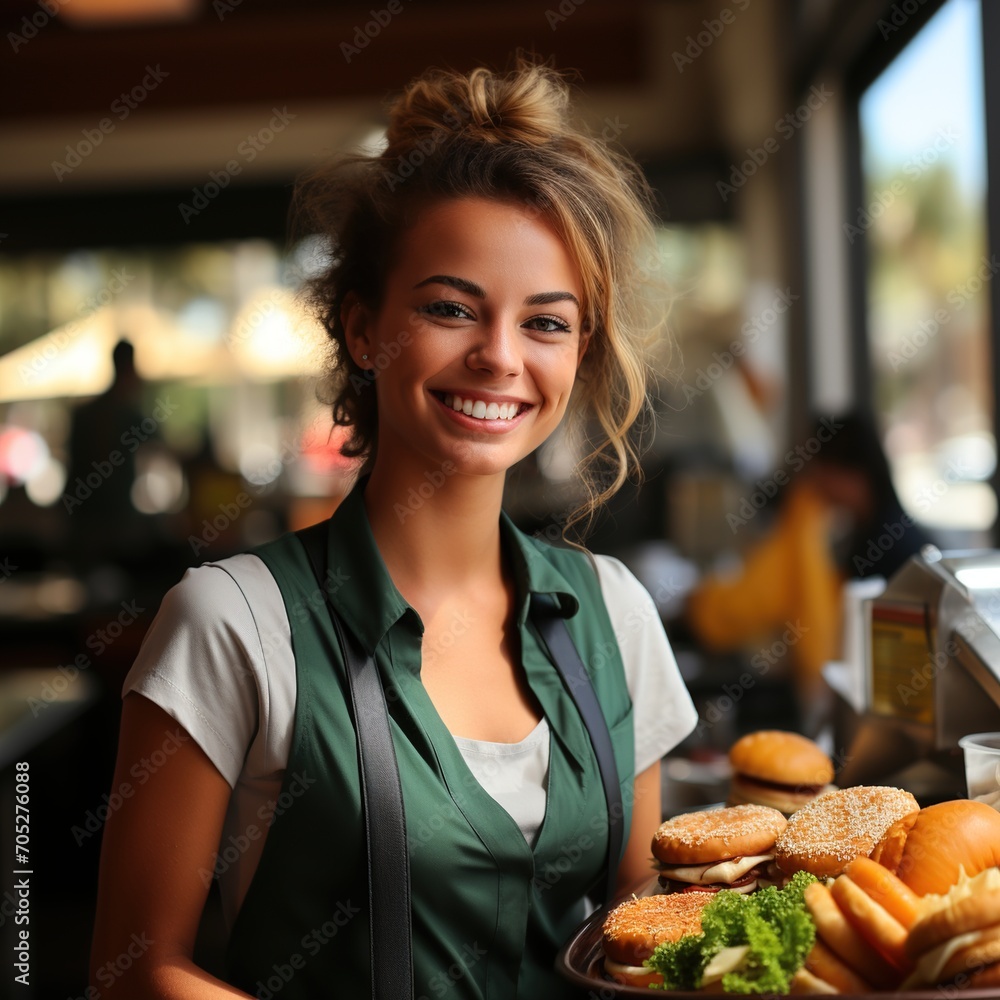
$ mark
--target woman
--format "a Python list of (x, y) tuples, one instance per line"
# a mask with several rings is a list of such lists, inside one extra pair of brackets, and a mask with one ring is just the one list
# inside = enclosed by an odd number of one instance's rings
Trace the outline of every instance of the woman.
[[(327, 591), (343, 622), (375, 660), (386, 687), (405, 808), (410, 863), (415, 996), (564, 996), (568, 987), (552, 972), (555, 952), (586, 912), (584, 899), (605, 873), (608, 814), (588, 735), (527, 614), (531, 593), (555, 594), (609, 725), (626, 814), (632, 818), (617, 874), (621, 888), (648, 877), (648, 844), (660, 817), (659, 759), (692, 729), (696, 718), (649, 596), (620, 563), (527, 538), (500, 511), (506, 472), (550, 437), (569, 407), (595, 414), (607, 435), (593, 459), (611, 467), (610, 487), (593, 487), (591, 510), (626, 477), (626, 433), (644, 403), (636, 255), (651, 232), (643, 189), (634, 168), (567, 121), (567, 86), (548, 68), (521, 62), (513, 73), (431, 74), (413, 83), (391, 109), (387, 148), (380, 156), (343, 163), (304, 185), (305, 208), (337, 240), (327, 271), (312, 288), (334, 346), (334, 418), (352, 429), (351, 452), (365, 457), (365, 473), (329, 521)], [(143, 931), (151, 944), (129, 970), (128, 997), (369, 996), (367, 888), (354, 733), (344, 694), (342, 655), (299, 540), (290, 534), (252, 552), (191, 570), (167, 595), (126, 683), (116, 783), (136, 785), (105, 829), (92, 965), (95, 973)], [(191, 948), (211, 879), (217, 878), (231, 935), (225, 984), (194, 965)], [(131, 767), (169, 742), (170, 754), (142, 786), (128, 778)]]

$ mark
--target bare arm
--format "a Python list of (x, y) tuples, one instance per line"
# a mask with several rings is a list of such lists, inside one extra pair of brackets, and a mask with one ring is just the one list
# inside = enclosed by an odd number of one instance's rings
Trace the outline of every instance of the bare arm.
[(638, 889), (655, 875), (650, 862), (651, 854), (651, 843), (654, 833), (662, 821), (662, 801), (660, 761), (656, 762), (635, 777), (631, 829), (624, 856), (618, 871), (617, 891), (622, 892), (631, 889)]
[(122, 796), (122, 805), (108, 816), (103, 836), (95, 925), (90, 964), (90, 984), (112, 1000), (208, 1000), (250, 996), (210, 975), (192, 962), (195, 937), (207, 895), (231, 788), (204, 752), (175, 720), (144, 696), (132, 692), (125, 697), (113, 789)]

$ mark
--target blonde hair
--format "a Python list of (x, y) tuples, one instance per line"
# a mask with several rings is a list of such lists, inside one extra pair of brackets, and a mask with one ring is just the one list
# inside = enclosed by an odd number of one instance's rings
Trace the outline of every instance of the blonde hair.
[(296, 190), (299, 221), (332, 240), (329, 264), (306, 288), (332, 341), (329, 388), (335, 423), (352, 429), (344, 454), (372, 458), (377, 447), (376, 394), (345, 348), (340, 315), (345, 296), (352, 292), (377, 309), (398, 240), (426, 205), (444, 199), (470, 196), (516, 201), (543, 216), (558, 231), (583, 278), (583, 328), (591, 338), (570, 404), (568, 419), (587, 440), (588, 451), (578, 467), (587, 497), (566, 524), (587, 530), (597, 509), (619, 489), (631, 473), (640, 474), (638, 451), (630, 431), (648, 408), (646, 347), (655, 327), (643, 291), (650, 274), (642, 265), (654, 244), (651, 191), (636, 164), (570, 118), (570, 85), (551, 67), (519, 55), (514, 69), (502, 75), (481, 67), (467, 74), (435, 69), (412, 81), (390, 107), (386, 149), (377, 156), (348, 156), (303, 178)]

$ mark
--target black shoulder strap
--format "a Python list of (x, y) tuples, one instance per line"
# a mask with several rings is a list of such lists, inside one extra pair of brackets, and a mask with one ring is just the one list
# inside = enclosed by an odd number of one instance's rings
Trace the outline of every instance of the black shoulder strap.
[(618, 867), (624, 835), (624, 815), (618, 773), (608, 726), (588, 673), (573, 642), (563, 617), (558, 614), (554, 596), (536, 593), (532, 596), (531, 617), (580, 713), (593, 745), (606, 798), (609, 819), (607, 868), (604, 898), (606, 904), (614, 898)]
[(350, 631), (344, 629), (326, 590), (328, 520), (298, 532), (327, 604), (344, 657), (356, 733), (367, 855), (373, 1000), (398, 1000), (414, 996), (411, 945), (411, 911), (409, 865), (402, 792), (384, 692), (374, 658), (366, 654)]

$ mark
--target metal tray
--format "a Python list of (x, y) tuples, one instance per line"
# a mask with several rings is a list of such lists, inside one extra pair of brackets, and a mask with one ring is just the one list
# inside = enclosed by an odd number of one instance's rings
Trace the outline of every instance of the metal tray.
[[(632, 896), (632, 892), (626, 892), (607, 907), (601, 908), (589, 917), (576, 931), (557, 956), (556, 967), (560, 974), (574, 984), (589, 991), (593, 1000), (609, 1000), (613, 997), (669, 997), (673, 1000), (706, 1000), (706, 992), (651, 990), (647, 987), (625, 986), (605, 977), (603, 967), (602, 929), (607, 913), (617, 904)], [(950, 996), (955, 1000), (996, 1000), (1000, 993), (995, 989), (957, 989), (939, 986), (916, 991), (899, 992), (887, 991), (859, 994), (839, 994), (845, 1000), (944, 1000)], [(643, 891), (635, 891), (636, 895), (650, 895), (657, 884), (655, 877)], [(720, 993), (719, 997), (752, 997), (747, 994)], [(761, 1000), (760, 995), (755, 995), (752, 1000)]]

